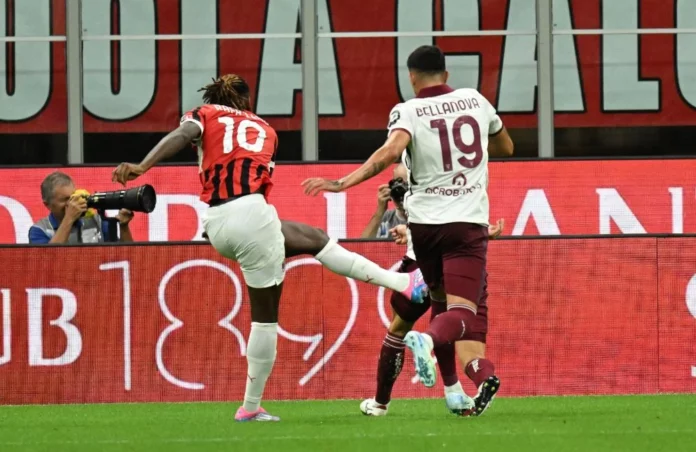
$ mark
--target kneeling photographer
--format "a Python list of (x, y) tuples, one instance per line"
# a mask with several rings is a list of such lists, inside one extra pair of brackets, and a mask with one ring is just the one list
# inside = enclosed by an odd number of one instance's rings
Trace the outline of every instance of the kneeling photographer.
[[(127, 190), (90, 194), (84, 190), (76, 190), (73, 181), (67, 174), (57, 171), (48, 175), (41, 184), (41, 195), (44, 204), (50, 212), (48, 216), (38, 221), (29, 229), (29, 243), (34, 244), (64, 244), (99, 243), (119, 241), (118, 234), (120, 228), (120, 242), (134, 242), (129, 225), (134, 215), (132, 211), (152, 212), (156, 201), (154, 190), (147, 185)], [(120, 209), (116, 218), (105, 218), (104, 211), (108, 209)]]
[[(407, 170), (403, 164), (399, 164), (394, 170), (393, 175), (393, 179), (387, 184), (381, 185), (378, 189), (378, 204), (377, 209), (361, 235), (361, 238), (390, 238), (389, 230), (399, 225), (407, 223), (407, 216), (403, 205), (404, 197), (408, 189), (407, 174)], [(394, 209), (387, 209), (389, 200), (394, 203)]]

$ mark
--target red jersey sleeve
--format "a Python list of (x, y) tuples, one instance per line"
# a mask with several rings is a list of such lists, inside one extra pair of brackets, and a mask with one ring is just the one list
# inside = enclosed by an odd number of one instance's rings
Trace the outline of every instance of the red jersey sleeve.
[(201, 137), (205, 131), (206, 113), (207, 110), (202, 107), (197, 107), (187, 112), (181, 117), (180, 124), (187, 122), (191, 122), (195, 124), (201, 129)]

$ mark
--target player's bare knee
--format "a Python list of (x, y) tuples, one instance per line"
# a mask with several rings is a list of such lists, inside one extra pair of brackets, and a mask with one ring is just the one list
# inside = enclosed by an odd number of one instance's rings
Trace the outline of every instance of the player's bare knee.
[(414, 323), (406, 321), (396, 314), (395, 314), (389, 326), (388, 330), (390, 334), (400, 337), (404, 337), (413, 327)]
[(252, 288), (247, 286), (250, 298), (251, 316), (252, 322), (265, 323), (278, 323), (278, 310), (281, 290), (281, 286), (276, 286), (264, 288)]

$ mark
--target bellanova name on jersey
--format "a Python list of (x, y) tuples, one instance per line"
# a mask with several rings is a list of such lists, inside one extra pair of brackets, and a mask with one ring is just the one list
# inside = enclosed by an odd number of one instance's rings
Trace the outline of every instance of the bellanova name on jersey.
[(405, 163), (409, 171), (410, 189), (405, 198), (410, 222), (420, 224), (443, 224), (457, 222), (464, 222), (489, 226), (488, 175), (488, 139), (503, 130), (503, 124), (495, 109), (486, 98), (475, 89), (453, 89), (446, 85), (439, 85), (421, 90), (416, 98), (396, 105), (391, 111), (388, 128), (390, 134), (393, 130), (402, 130), (410, 134), (411, 140), (406, 152)]

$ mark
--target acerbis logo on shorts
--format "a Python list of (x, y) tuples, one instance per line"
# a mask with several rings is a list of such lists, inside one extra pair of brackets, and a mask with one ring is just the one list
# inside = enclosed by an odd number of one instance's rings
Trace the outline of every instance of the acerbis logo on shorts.
[(431, 187), (425, 189), (425, 194), (431, 194), (443, 196), (461, 196), (470, 194), (482, 188), (481, 182), (470, 187), (454, 188)]

